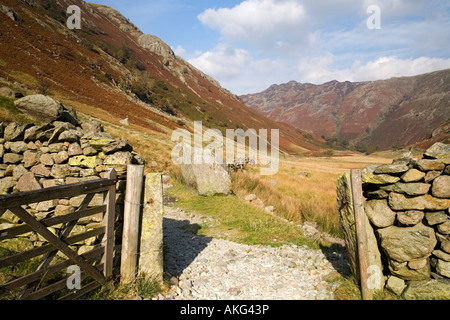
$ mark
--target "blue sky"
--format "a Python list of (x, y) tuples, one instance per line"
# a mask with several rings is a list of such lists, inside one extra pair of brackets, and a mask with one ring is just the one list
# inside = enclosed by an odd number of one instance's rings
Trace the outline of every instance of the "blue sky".
[[(119, 11), (145, 33), (156, 35), (172, 47), (177, 54), (220, 82), (222, 86), (236, 94), (256, 93), (272, 85), (293, 80), (318, 84), (333, 80), (346, 81), (366, 81), (413, 75), (450, 68), (450, 1), (446, 0), (229, 0), (225, 1), (209, 0), (94, 0), (94, 2), (108, 5)], [(371, 28), (378, 23), (380, 28)]]

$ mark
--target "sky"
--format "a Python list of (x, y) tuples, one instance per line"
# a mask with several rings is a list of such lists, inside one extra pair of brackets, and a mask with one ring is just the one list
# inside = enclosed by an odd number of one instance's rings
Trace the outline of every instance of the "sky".
[(450, 1), (446, 0), (224, 0), (90, 0), (117, 9), (144, 33), (156, 35), (173, 48), (176, 54), (220, 82), (223, 87), (238, 95), (261, 92), (273, 84), (281, 84), (293, 80), (303, 83), (321, 84), (332, 80), (345, 81), (367, 81), (387, 79), (392, 77), (409, 76), (450, 68)]

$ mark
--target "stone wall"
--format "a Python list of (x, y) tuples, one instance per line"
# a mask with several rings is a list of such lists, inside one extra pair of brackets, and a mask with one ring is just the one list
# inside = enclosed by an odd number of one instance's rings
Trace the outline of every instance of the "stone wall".
[[(122, 217), (124, 196), (126, 184), (126, 169), (128, 164), (144, 164), (144, 159), (134, 152), (126, 140), (116, 139), (104, 130), (99, 122), (87, 122), (79, 124), (79, 119), (70, 118), (70, 122), (54, 121), (41, 125), (10, 123), (0, 123), (0, 194), (15, 193), (102, 178), (107, 169), (111, 167), (115, 169), (119, 177), (117, 185), (117, 191), (116, 216), (120, 223)], [(28, 212), (41, 219), (54, 215), (60, 215), (74, 211), (80, 205), (85, 195), (31, 204), (26, 208)], [(1, 242), (0, 246), (10, 251), (21, 251), (44, 245), (46, 241), (33, 231), (23, 236)], [(9, 210), (0, 217), (0, 230), (11, 228), (22, 222)], [(92, 217), (92, 219), (81, 219), (71, 234), (83, 233), (89, 229), (91, 223), (98, 223), (99, 218)], [(94, 239), (89, 239), (76, 245), (79, 253), (89, 251), (92, 247)], [(103, 200), (102, 194), (97, 194), (91, 202), (92, 206), (102, 204)], [(48, 229), (56, 233), (63, 225), (57, 226)], [(116, 243), (121, 240), (121, 232), (116, 232)]]
[(386, 286), (397, 294), (403, 294), (408, 298), (416, 298), (415, 292), (426, 293), (426, 297), (450, 299), (450, 149), (450, 145), (437, 143), (425, 152), (421, 160), (410, 158), (395, 159), (392, 164), (366, 166), (362, 171), (363, 190), (365, 198), (365, 212), (374, 230), (383, 262), (383, 272), (387, 279)]

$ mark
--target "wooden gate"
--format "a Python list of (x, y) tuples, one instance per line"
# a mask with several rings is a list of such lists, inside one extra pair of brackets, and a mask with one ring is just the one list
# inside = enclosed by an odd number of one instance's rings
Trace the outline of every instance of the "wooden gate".
[[(117, 176), (114, 169), (109, 169), (103, 179), (89, 181), (14, 194), (0, 196), (0, 218), (8, 209), (22, 220), (23, 224), (4, 230), (0, 230), (0, 241), (13, 238), (19, 235), (33, 231), (39, 234), (48, 243), (30, 250), (0, 258), (0, 270), (7, 268), (36, 257), (43, 256), (43, 260), (35, 271), (12, 280), (0, 286), (0, 298), (11, 298), (12, 292), (20, 292), (14, 299), (29, 300), (41, 299), (59, 291), (61, 296), (57, 299), (74, 299), (106, 283), (112, 278), (113, 270), (114, 227), (115, 219), (115, 195)], [(86, 194), (85, 198), (74, 212), (38, 220), (21, 206), (56, 199), (69, 198)], [(98, 215), (102, 218), (99, 226), (81, 234), (70, 235), (80, 218)], [(67, 286), (68, 279), (67, 268), (74, 265), (78, 266), (82, 271), (79, 279), (83, 281), (83, 286), (74, 291), (68, 291)], [(84, 240), (101, 236), (101, 242), (91, 250), (82, 254), (78, 254), (69, 246)], [(96, 206), (88, 206), (91, 201), (97, 193), (103, 193), (103, 204)], [(66, 277), (61, 280), (44, 281), (48, 276), (58, 273), (64, 272)], [(54, 234), (47, 228), (61, 224), (65, 224), (59, 233)], [(59, 250), (69, 259), (61, 262), (54, 261)]]

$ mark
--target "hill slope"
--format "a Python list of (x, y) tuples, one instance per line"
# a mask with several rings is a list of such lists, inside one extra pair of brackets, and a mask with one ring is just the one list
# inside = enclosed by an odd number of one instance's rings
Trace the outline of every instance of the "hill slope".
[[(44, 91), (81, 112), (98, 116), (103, 115), (107, 121), (118, 123), (120, 119), (128, 118), (131, 124), (167, 134), (180, 127), (192, 128), (192, 120), (202, 120), (204, 127), (217, 128), (223, 132), (227, 129), (248, 128), (280, 129), (280, 147), (287, 152), (296, 152), (299, 148), (303, 150), (318, 150), (317, 146), (311, 144), (291, 126), (278, 123), (245, 106), (236, 96), (221, 87), (219, 83), (174, 54), (170, 47), (156, 36), (143, 34), (137, 27), (117, 11), (106, 6), (89, 3), (79, 0), (1, 0), (0, 15), (2, 23), (0, 27), (0, 76), (4, 83), (15, 83), (32, 91)], [(80, 30), (69, 30), (66, 26), (67, 18), (71, 15), (66, 13), (67, 7), (74, 4), (80, 7), (82, 20)]]
[[(345, 145), (349, 142), (356, 144), (363, 148), (373, 147), (390, 148), (394, 146), (407, 145), (422, 141), (431, 137), (434, 130), (450, 120), (450, 69), (412, 77), (393, 78), (388, 80), (355, 83), (332, 81), (321, 85), (303, 84), (292, 81), (286, 84), (274, 85), (260, 93), (244, 95), (240, 97), (244, 103), (274, 120), (281, 121), (302, 128), (310, 130), (318, 135), (337, 140)], [(441, 135), (441, 139), (449, 139), (450, 133), (447, 128), (446, 134)]]

